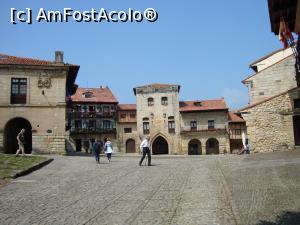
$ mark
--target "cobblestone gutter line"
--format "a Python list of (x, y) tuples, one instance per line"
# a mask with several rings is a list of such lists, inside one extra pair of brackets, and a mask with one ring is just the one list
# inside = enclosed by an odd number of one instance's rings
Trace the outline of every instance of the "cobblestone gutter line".
[(216, 167), (219, 172), (221, 175), (223, 179), (221, 179), (228, 202), (230, 208), (235, 221), (236, 225), (243, 225), (241, 221), (237, 207), (234, 201), (231, 193), (228, 186), (225, 175), (224, 174), (220, 167), (220, 163), (218, 160)]
[(27, 175), (47, 165), (53, 161), (55, 159), (51, 158), (49, 159), (48, 159), (29, 168), (25, 170), (23, 170), (12, 175), (11, 174), (11, 178), (15, 178), (14, 179), (19, 177)]

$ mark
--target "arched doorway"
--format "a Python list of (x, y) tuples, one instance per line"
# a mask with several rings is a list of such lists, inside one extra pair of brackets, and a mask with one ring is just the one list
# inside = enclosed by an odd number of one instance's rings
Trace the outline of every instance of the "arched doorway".
[(212, 154), (219, 154), (219, 144), (218, 140), (214, 138), (211, 138), (207, 140), (206, 145), (206, 153), (207, 155)]
[(4, 134), (4, 145), (5, 153), (10, 154), (15, 154), (18, 148), (18, 144), (16, 138), (21, 129), (25, 129), (26, 131), (24, 135), (25, 137), (25, 141), (24, 145), (26, 154), (30, 154), (32, 151), (32, 129), (31, 125), (29, 121), (23, 118), (15, 118), (6, 123)]
[(196, 139), (192, 139), (188, 144), (188, 154), (191, 155), (202, 155), (202, 148), (201, 143), (200, 141)]
[(159, 136), (153, 141), (152, 148), (152, 154), (167, 154), (169, 153), (169, 149), (167, 141), (163, 138), (164, 137)]
[(136, 152), (135, 147), (135, 140), (131, 139), (128, 139), (126, 142), (126, 153), (135, 153)]

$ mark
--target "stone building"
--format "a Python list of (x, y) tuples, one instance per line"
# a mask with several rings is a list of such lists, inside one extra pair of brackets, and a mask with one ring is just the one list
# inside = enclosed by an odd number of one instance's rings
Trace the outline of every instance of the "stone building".
[[(300, 122), (298, 109), (299, 107), (299, 89), (297, 86), (295, 64), (296, 63), (295, 58), (291, 50), (287, 49), (288, 50), (279, 50), (255, 62), (255, 64), (265, 64), (265, 62), (269, 62), (266, 68), (258, 69), (256, 73), (243, 81), (249, 87), (250, 105), (240, 110), (241, 114), (247, 125), (247, 133), (250, 144), (255, 152), (261, 152), (292, 149), (297, 145), (300, 145)], [(278, 53), (282, 57), (277, 57)]]
[(68, 152), (74, 150), (78, 152), (83, 150), (87, 152), (91, 151), (91, 147), (95, 140), (103, 141), (105, 137), (108, 138), (112, 141), (113, 145), (116, 145), (116, 137), (117, 133), (116, 129), (117, 125), (117, 108), (118, 102), (116, 98), (108, 87), (101, 87), (99, 88), (78, 88), (75, 94), (71, 96), (72, 104), (71, 109), (69, 113), (69, 121), (71, 125)]
[(139, 147), (140, 139), (137, 133), (137, 128), (136, 109), (136, 105), (134, 104), (119, 104), (118, 107), (118, 115), (117, 132), (118, 148), (122, 151), (128, 153), (134, 153), (138, 152)]
[(239, 150), (244, 147), (243, 144), (242, 135), (244, 132), (246, 138), (247, 133), (246, 124), (245, 120), (239, 115), (235, 112), (229, 112), (228, 115), (229, 119), (228, 124), (229, 133), (230, 145), (230, 152), (232, 153), (235, 151)]
[(18, 147), (16, 137), (18, 133), (22, 128), (26, 128), (25, 139), (25, 149), (26, 153), (63, 153), (65, 150), (65, 139), (68, 138), (66, 132), (66, 109), (68, 97), (73, 94), (76, 88), (74, 84), (80, 66), (63, 63), (63, 52), (56, 52), (55, 56), (55, 61), (47, 61), (35, 59), (18, 57), (0, 54), (0, 145), (0, 149), (6, 153), (15, 153)]
[(136, 96), (136, 105), (119, 105), (118, 120), (118, 134), (119, 150), (122, 152), (138, 152), (141, 138), (145, 136), (150, 136), (153, 154), (188, 154), (192, 155), (209, 154), (216, 154), (229, 152), (228, 109), (224, 99), (199, 101), (179, 101), (180, 86), (168, 84), (151, 84), (134, 88), (134, 93)]

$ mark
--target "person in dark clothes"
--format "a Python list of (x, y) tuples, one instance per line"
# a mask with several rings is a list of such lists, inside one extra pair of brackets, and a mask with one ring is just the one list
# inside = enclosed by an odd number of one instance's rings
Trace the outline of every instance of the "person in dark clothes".
[(101, 146), (99, 142), (96, 140), (95, 141), (93, 144), (93, 150), (96, 161), (99, 165), (100, 162), (100, 150)]
[(149, 137), (145, 137), (143, 141), (141, 142), (140, 149), (142, 153), (142, 157), (139, 163), (140, 167), (142, 164), (142, 163), (146, 156), (147, 154), (148, 160), (148, 166), (151, 166), (151, 157), (150, 142), (149, 143), (150, 139)]

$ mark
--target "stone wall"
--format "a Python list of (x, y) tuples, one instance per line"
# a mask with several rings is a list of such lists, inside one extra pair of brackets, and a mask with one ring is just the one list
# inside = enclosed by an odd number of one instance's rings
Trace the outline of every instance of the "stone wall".
[(242, 115), (246, 122), (247, 128), (248, 137), (251, 148), (254, 152), (268, 152), (280, 150), (289, 150), (294, 148), (293, 118), (292, 111), (292, 100), (289, 93), (286, 93), (279, 96), (273, 98), (267, 101), (257, 105), (241, 111)]
[[(141, 142), (139, 137), (137, 133), (137, 124), (135, 123), (119, 123), (117, 127), (117, 131), (118, 147), (121, 153), (126, 153), (126, 144), (127, 140), (132, 139), (135, 141), (135, 146), (136, 152), (139, 152), (139, 146)], [(124, 128), (131, 128), (132, 130), (132, 132), (130, 133), (126, 133), (124, 132)]]
[(293, 55), (261, 71), (254, 76), (246, 80), (246, 85), (248, 86), (249, 92), (250, 104), (253, 104), (273, 96), (280, 93), (288, 90), (296, 86), (295, 73), (295, 59)]

